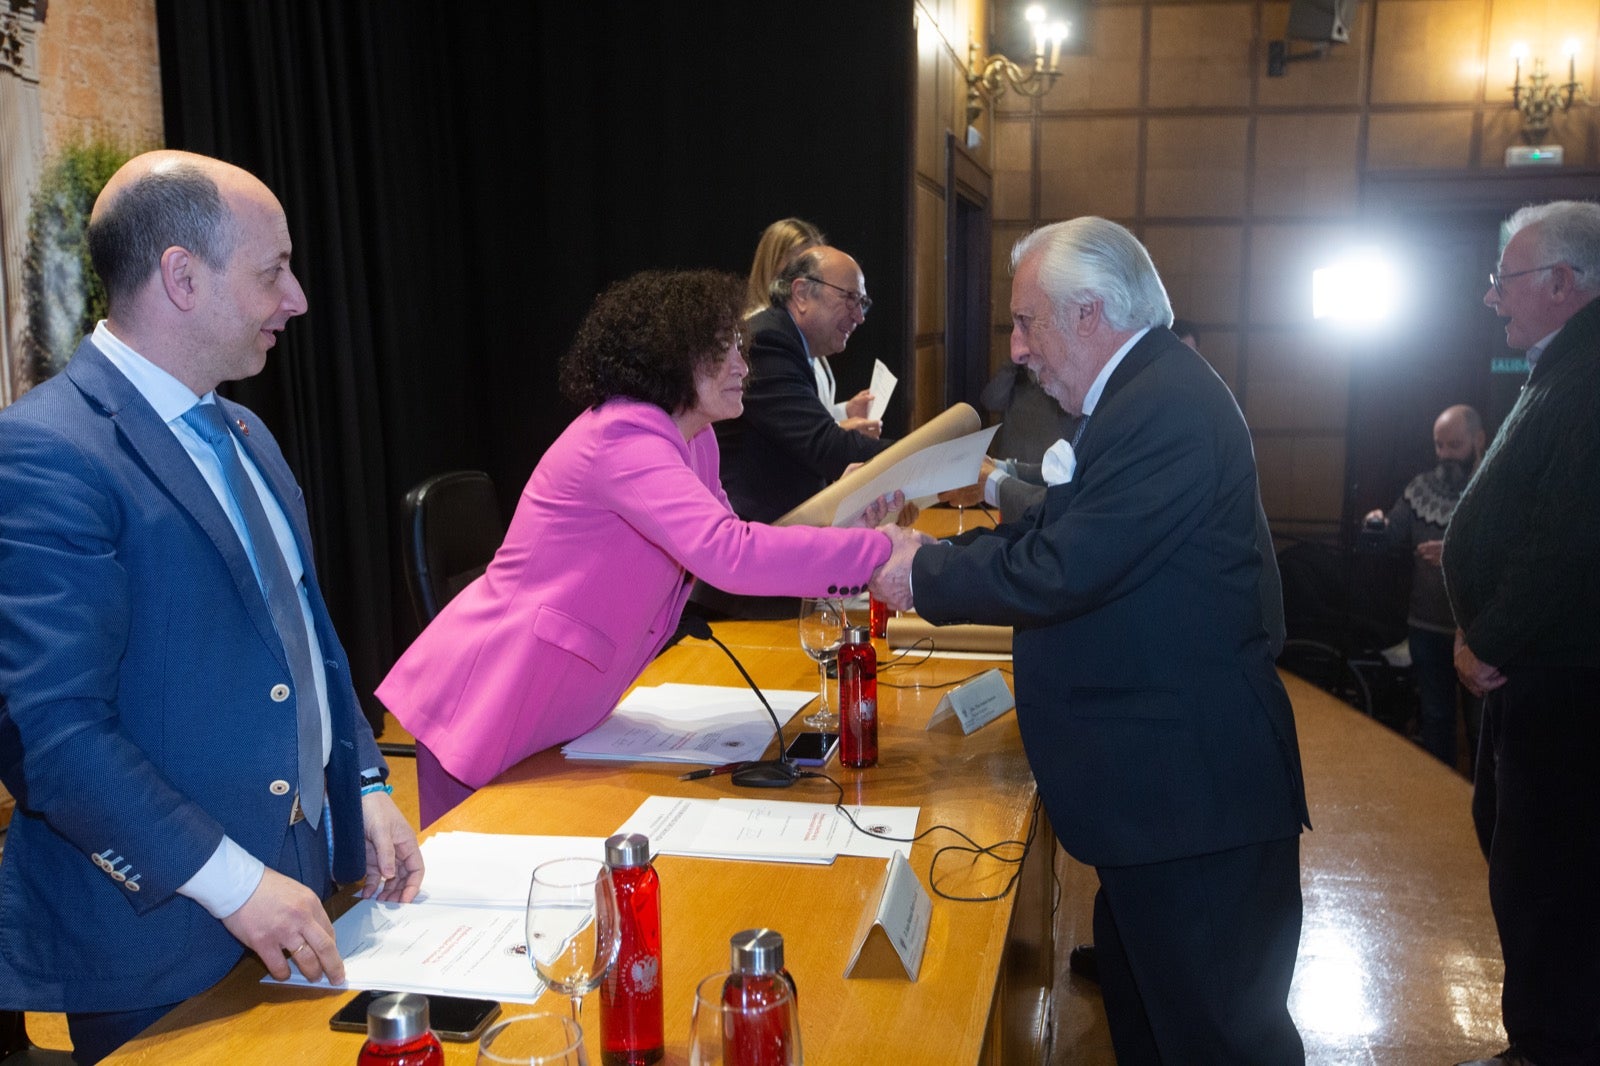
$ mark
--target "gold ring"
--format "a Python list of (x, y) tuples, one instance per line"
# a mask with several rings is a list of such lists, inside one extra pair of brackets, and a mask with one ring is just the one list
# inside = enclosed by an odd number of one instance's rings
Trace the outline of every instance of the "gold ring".
[(305, 950), (309, 945), (303, 941), (301, 945), (300, 945), (291, 952), (291, 954), (297, 954), (300, 950)]

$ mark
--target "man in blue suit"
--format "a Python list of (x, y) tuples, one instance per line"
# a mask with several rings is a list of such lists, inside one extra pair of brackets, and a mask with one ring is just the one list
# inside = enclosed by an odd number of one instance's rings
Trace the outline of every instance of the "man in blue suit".
[(941, 624), (967, 621), (1013, 626), (1018, 726), (1046, 809), (1064, 848), (1099, 873), (1093, 927), (1104, 1003), (1119, 1064), (1288, 1064), (1305, 1060), (1287, 1004), (1302, 919), (1297, 839), (1308, 818), (1292, 709), (1272, 663), (1261, 607), (1256, 473), (1249, 431), (1229, 391), (1199, 355), (1170, 332), (1171, 305), (1147, 252), (1125, 228), (1101, 219), (1082, 218), (1042, 228), (1013, 249), (1012, 360), (1026, 366), (1069, 415), (1084, 415), (1073, 442), (1059, 441), (1045, 453), (1045, 498), (1021, 519), (920, 549), (908, 567), (886, 568), (872, 588), (880, 599)]
[(60, 374), (0, 413), (0, 765), (0, 778), (18, 801), (0, 868), (0, 1008), (66, 1012), (78, 1062), (95, 1062), (176, 1004), (219, 980), (248, 948), (277, 976), (343, 982), (343, 966), (322, 901), (337, 881), (366, 880), (366, 893), (401, 901), (415, 897), (424, 871), (414, 835), (386, 792), (385, 765), (357, 705), (348, 667), (316, 580), (302, 495), (272, 435), (251, 411), (214, 395), (217, 384), (258, 374), (281, 329), (307, 305), (291, 267), (285, 212), (267, 187), (242, 169), (205, 157), (166, 151), (137, 156), (114, 175), (94, 206), (90, 250), (109, 295), (109, 313)]

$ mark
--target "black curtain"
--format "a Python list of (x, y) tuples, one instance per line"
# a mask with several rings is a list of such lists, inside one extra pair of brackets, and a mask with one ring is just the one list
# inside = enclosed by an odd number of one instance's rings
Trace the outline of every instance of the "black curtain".
[[(839, 366), (842, 392), (864, 385), (874, 355), (908, 382), (911, 129), (915, 52), (911, 3), (825, 0), (800, 6), (729, 0), (684, 5), (495, 3), (447, 6), (400, 0), (157, 0), (167, 144), (228, 159), (259, 175), (283, 200), (310, 311), (283, 334), (263, 374), (225, 389), (272, 425), (307, 494), (320, 575), (364, 699), (414, 632), (400, 555), (399, 504), (408, 487), (443, 469), (482, 468), (495, 479), (507, 517), (534, 463), (574, 413), (556, 394), (556, 363), (593, 296), (606, 285), (645, 267), (710, 266), (744, 274), (761, 228), (785, 214), (810, 218), (862, 263), (876, 307)], [(890, 431), (904, 429), (904, 394), (889, 412)]]

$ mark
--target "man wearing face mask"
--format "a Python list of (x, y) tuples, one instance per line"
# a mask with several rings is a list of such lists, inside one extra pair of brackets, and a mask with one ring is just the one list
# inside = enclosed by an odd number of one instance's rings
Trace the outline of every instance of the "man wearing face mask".
[[(1421, 742), (1425, 749), (1451, 767), (1457, 766), (1457, 679), (1453, 661), (1454, 621), (1441, 570), (1442, 540), (1458, 501), (1485, 451), (1486, 437), (1480, 416), (1471, 406), (1455, 405), (1442, 412), (1435, 421), (1433, 435), (1437, 466), (1412, 478), (1387, 515), (1376, 508), (1365, 517), (1368, 532), (1377, 534), (1386, 548), (1411, 547), (1413, 554), (1413, 573), (1408, 615), (1409, 646), (1418, 681)], [(1476, 737), (1476, 701), (1469, 700), (1467, 720), (1469, 742)]]

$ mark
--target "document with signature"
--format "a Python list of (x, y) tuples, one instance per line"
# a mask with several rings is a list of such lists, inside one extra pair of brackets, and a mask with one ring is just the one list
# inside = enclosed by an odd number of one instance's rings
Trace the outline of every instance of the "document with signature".
[[(521, 1003), (534, 1003), (547, 988), (527, 956), (525, 944), (525, 903), (505, 906), (454, 904), (407, 904), (362, 900), (333, 923), (338, 949), (345, 963), (347, 987), (463, 996)], [(266, 976), (262, 982), (328, 988), (327, 981), (310, 982), (291, 968), (293, 976), (285, 983)]]

